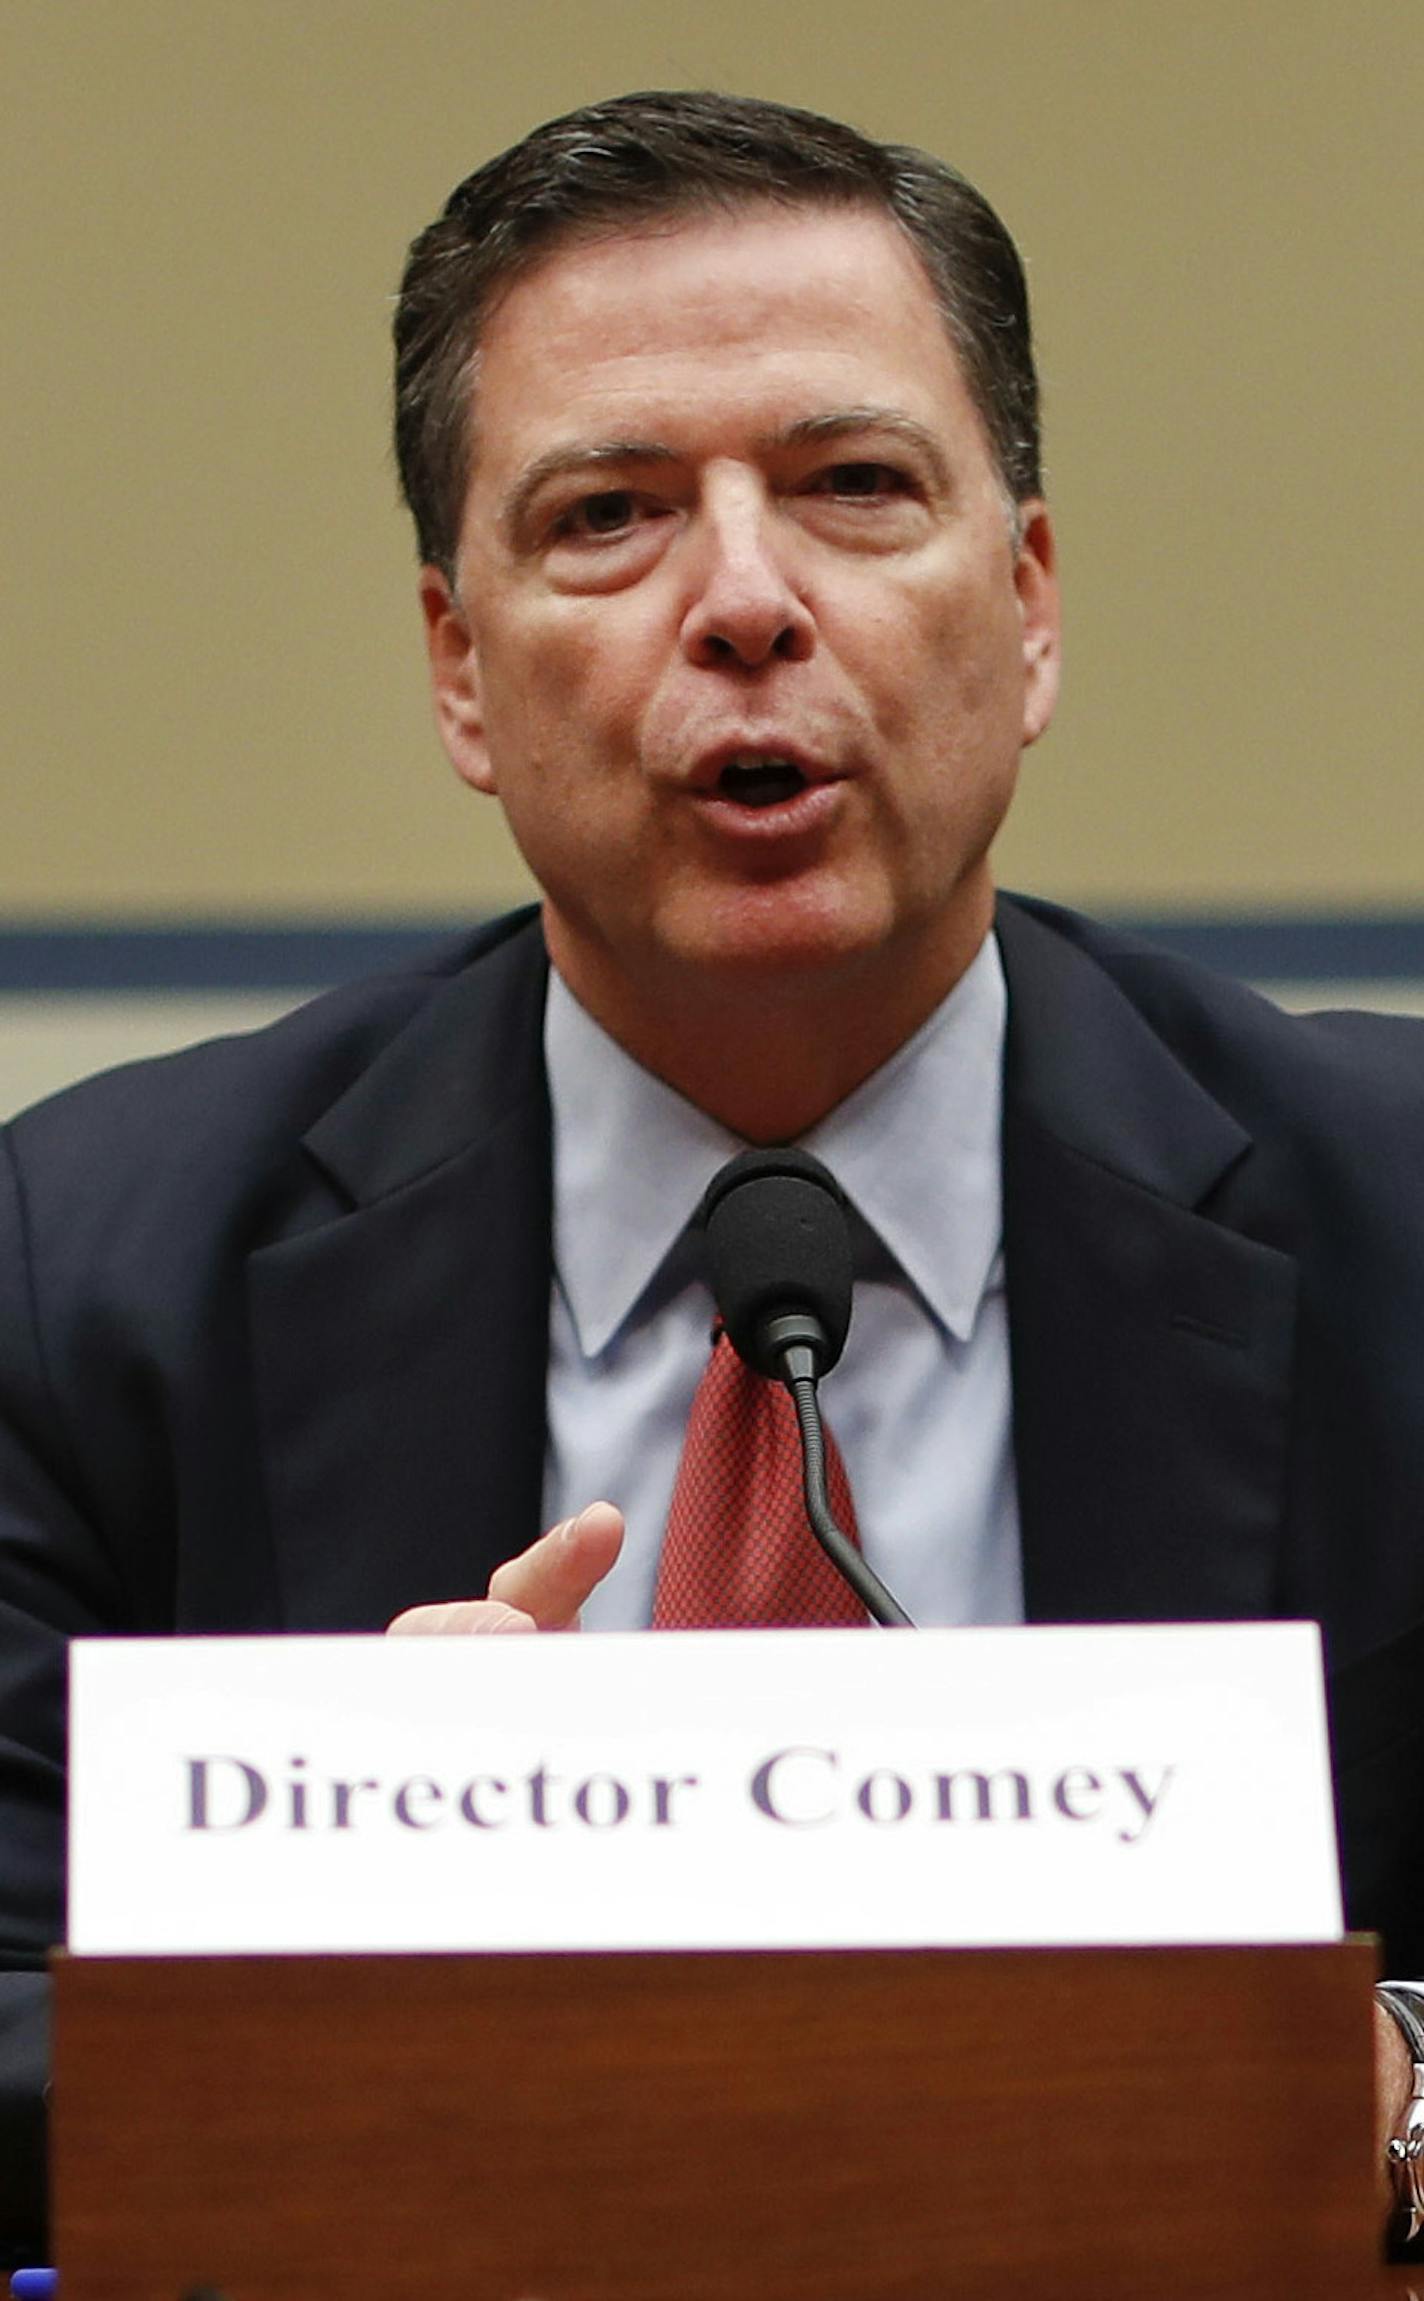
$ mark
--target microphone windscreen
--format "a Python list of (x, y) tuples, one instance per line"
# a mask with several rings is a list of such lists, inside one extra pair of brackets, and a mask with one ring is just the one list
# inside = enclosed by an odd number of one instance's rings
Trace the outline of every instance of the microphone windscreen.
[(818, 1320), (826, 1339), (819, 1372), (825, 1373), (839, 1361), (850, 1320), (853, 1272), (850, 1233), (844, 1196), (830, 1171), (809, 1153), (787, 1149), (743, 1152), (728, 1162), (708, 1186), (698, 1217), (706, 1236), (710, 1279), (717, 1308), (735, 1349), (758, 1372), (777, 1379), (781, 1366), (764, 1349), (761, 1338), (767, 1321), (789, 1312), (808, 1312)]

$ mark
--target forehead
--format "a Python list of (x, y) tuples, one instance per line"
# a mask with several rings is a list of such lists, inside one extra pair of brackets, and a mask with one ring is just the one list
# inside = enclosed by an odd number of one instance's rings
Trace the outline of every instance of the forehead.
[(918, 421), (983, 433), (931, 283), (911, 242), (889, 216), (865, 209), (788, 209), (770, 206), (736, 213), (679, 217), (558, 246), (514, 282), (486, 322), (477, 366), (473, 476), (515, 463), (547, 446), (550, 432), (618, 431), (636, 412), (641, 426), (704, 431), (711, 416), (731, 426), (747, 411), (774, 427), (836, 404), (899, 406)]

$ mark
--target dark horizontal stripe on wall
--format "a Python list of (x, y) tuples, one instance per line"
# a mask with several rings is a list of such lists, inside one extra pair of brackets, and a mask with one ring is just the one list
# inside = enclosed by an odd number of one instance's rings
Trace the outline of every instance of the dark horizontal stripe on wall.
[(98, 922), (55, 927), (0, 927), (0, 992), (92, 993), (257, 993), (323, 988), (391, 968), (477, 922), (435, 919), (399, 925), (293, 923), (279, 926), (214, 923), (136, 927)]
[[(46, 927), (0, 925), (0, 993), (258, 993), (321, 988), (393, 967), (477, 921), (433, 918), (399, 925), (365, 923), (252, 925), (230, 922), (139, 927), (97, 921)], [(1227, 974), (1264, 982), (1424, 981), (1424, 915), (1111, 914), (1116, 924)]]
[(1424, 914), (1398, 915), (1193, 915), (1186, 912), (1163, 915), (1113, 913), (1114, 924), (1221, 972), (1257, 982), (1424, 981)]

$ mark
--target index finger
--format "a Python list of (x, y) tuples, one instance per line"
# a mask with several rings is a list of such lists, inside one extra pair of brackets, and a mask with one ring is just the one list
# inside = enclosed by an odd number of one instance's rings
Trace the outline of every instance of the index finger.
[(614, 1564), (622, 1545), (624, 1526), (623, 1514), (612, 1504), (600, 1501), (590, 1504), (575, 1517), (551, 1529), (522, 1554), (500, 1566), (491, 1578), (488, 1596), (529, 1616), (542, 1631), (577, 1629), (580, 1608)]

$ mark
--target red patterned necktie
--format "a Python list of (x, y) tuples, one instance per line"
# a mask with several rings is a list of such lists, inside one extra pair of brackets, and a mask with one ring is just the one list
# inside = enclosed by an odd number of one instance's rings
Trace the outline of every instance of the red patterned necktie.
[[(656, 1628), (864, 1626), (865, 1609), (825, 1556), (806, 1519), (796, 1410), (783, 1385), (758, 1376), (742, 1361), (719, 1324), (711, 1355), (693, 1401), (661, 1556), (652, 1621)], [(826, 1432), (827, 1474), (832, 1513), (849, 1538), (858, 1541), (854, 1507), (842, 1458), (831, 1432)]]

